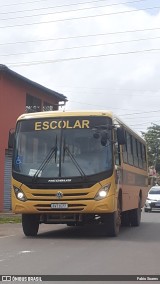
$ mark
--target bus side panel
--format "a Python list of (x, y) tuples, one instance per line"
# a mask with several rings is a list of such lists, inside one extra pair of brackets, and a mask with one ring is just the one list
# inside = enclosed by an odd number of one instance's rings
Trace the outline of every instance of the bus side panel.
[(147, 176), (145, 171), (142, 170), (125, 164), (125, 166), (123, 163), (123, 169), (120, 170), (120, 183), (119, 187), (121, 188), (122, 192), (122, 211), (125, 211), (133, 209), (138, 207), (138, 203), (139, 195), (141, 198), (141, 206), (143, 207), (145, 203), (147, 197), (148, 191), (148, 176)]

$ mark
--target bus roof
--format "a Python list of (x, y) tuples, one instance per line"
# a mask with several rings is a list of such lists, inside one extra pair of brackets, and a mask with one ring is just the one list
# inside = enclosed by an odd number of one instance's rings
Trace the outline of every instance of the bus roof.
[(113, 113), (110, 111), (101, 111), (103, 110), (97, 111), (88, 110), (66, 111), (61, 111), (57, 110), (59, 111), (50, 111), (42, 112), (28, 113), (22, 114), (22, 115), (18, 117), (18, 120), (24, 119), (22, 120), (29, 119), (46, 118), (59, 117), (76, 116), (108, 116), (112, 118), (113, 118)]

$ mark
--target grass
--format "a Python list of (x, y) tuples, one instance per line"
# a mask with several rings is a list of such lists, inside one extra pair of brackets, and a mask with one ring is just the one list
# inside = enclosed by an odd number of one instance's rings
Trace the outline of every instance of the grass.
[(21, 223), (21, 216), (0, 216), (0, 224), (11, 223)]

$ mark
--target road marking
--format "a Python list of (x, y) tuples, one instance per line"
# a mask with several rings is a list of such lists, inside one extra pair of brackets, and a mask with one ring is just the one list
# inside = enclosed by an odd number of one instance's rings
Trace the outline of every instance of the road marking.
[(8, 235), (6, 236), (0, 236), (1, 240), (3, 238), (6, 238), (15, 236), (17, 235)]
[(31, 253), (33, 251), (22, 251), (18, 252), (18, 254), (20, 254)]
[(0, 259), (0, 262), (3, 262), (8, 260), (9, 259), (15, 258), (18, 254), (19, 255), (30, 253), (33, 253), (35, 251), (31, 251), (28, 250), (24, 251), (19, 251), (12, 254), (9, 253), (11, 252), (4, 253), (7, 254), (3, 256), (2, 255), (3, 259)]

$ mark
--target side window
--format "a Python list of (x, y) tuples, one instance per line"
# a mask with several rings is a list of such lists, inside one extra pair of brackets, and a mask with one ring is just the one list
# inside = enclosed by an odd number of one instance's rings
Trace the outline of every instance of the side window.
[(139, 167), (142, 168), (142, 145), (138, 140), (138, 155)]
[(133, 152), (132, 141), (132, 137), (128, 132), (127, 134), (127, 145), (128, 159), (128, 163), (131, 165), (133, 165)]
[(114, 149), (115, 153), (115, 163), (116, 165), (120, 165), (121, 163), (120, 149), (120, 145), (118, 144), (117, 137), (117, 133), (118, 132), (114, 131), (114, 137), (115, 145), (114, 143), (115, 146), (114, 147), (115, 151)]
[[(122, 146), (123, 157), (123, 161), (124, 163), (128, 163), (128, 159), (127, 150), (127, 143)], [(125, 135), (126, 137), (126, 133), (125, 131)]]
[(137, 140), (134, 138), (132, 139), (133, 143), (133, 154), (134, 166), (138, 167), (138, 155)]
[(146, 154), (146, 149), (145, 145), (142, 144), (142, 158), (143, 168), (146, 169), (147, 167)]

